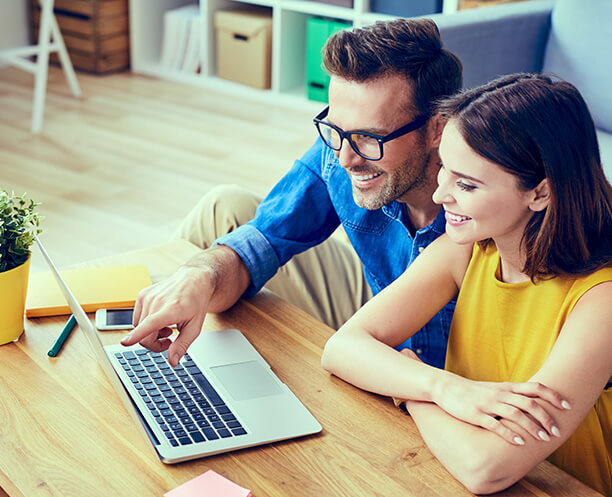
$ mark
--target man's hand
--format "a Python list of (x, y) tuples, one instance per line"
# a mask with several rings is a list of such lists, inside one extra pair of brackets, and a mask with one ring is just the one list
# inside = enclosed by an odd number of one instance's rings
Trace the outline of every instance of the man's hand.
[[(143, 346), (155, 352), (161, 352), (168, 349), (168, 362), (174, 367), (200, 333), (208, 308), (213, 287), (210, 274), (204, 269), (189, 267), (183, 267), (168, 279), (145, 289), (140, 292), (136, 301), (133, 318), (134, 330), (120, 342), (124, 345), (129, 346), (139, 342)], [(168, 337), (172, 334), (171, 325), (176, 325), (180, 335), (172, 342)]]
[[(237, 254), (231, 248), (220, 246), (205, 251), (180, 269), (168, 279), (142, 290), (137, 297), (133, 318), (134, 330), (120, 342), (127, 347), (139, 342), (143, 346), (155, 352), (168, 351), (168, 359), (171, 366), (175, 367), (186, 352), (191, 343), (199, 336), (207, 312), (220, 312), (232, 306), (246, 290), (250, 281), (248, 270)], [(171, 326), (177, 325), (179, 336), (173, 341), (168, 338), (172, 333)]]

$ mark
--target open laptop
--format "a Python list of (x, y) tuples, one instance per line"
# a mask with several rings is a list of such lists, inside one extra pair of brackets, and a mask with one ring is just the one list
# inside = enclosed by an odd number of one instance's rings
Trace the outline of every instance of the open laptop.
[(201, 333), (177, 367), (173, 369), (168, 363), (166, 354), (154, 353), (139, 346), (125, 347), (121, 345), (103, 346), (95, 328), (67, 285), (37, 237), (38, 246), (51, 269), (81, 329), (87, 338), (102, 368), (141, 431), (152, 444), (161, 460), (168, 464), (320, 432), (323, 428), (284, 383), (280, 381), (263, 358), (238, 330), (232, 329)]

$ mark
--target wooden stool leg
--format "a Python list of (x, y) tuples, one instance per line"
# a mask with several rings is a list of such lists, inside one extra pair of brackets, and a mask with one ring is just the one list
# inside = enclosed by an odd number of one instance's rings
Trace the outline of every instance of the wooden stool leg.
[(53, 0), (40, 0), (41, 11), (38, 46), (38, 52), (36, 64), (35, 80), (31, 129), (32, 133), (36, 133), (41, 132), (44, 113), (45, 99), (47, 80), (51, 27), (53, 16)]

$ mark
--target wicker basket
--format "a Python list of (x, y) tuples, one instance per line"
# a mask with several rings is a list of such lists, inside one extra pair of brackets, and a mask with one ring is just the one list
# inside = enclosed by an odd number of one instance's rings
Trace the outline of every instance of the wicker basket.
[[(123, 70), (129, 68), (129, 39), (128, 0), (54, 0), (54, 13), (73, 64), (76, 69), (101, 74)], [(37, 40), (40, 17), (40, 8), (38, 0), (29, 0), (30, 9), (31, 33), (34, 44)], [(51, 61), (57, 63), (58, 59), (56, 54), (52, 54)]]

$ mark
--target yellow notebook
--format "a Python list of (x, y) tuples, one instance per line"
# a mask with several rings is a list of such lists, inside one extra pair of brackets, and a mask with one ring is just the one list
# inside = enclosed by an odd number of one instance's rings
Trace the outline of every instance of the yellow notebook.
[[(86, 312), (92, 312), (100, 308), (132, 307), (140, 290), (152, 284), (147, 266), (137, 266), (103, 267), (60, 271), (67, 284)], [(26, 303), (26, 317), (36, 317), (72, 314), (63, 295), (51, 272), (40, 273), (32, 273), (30, 277)]]

